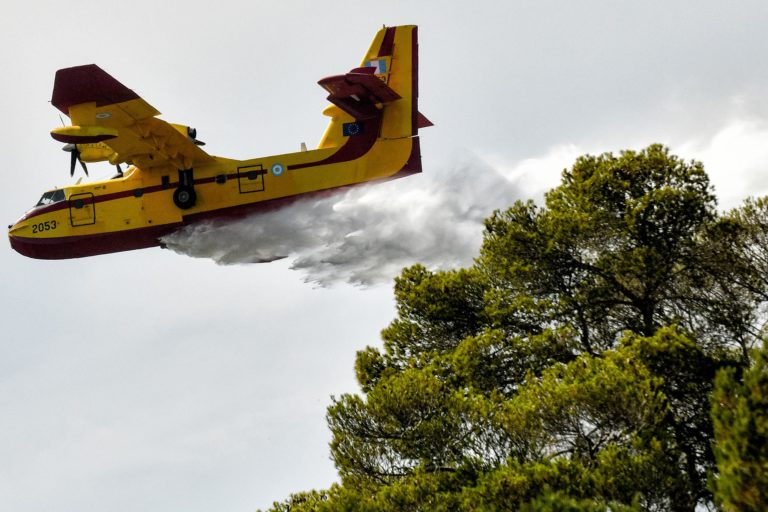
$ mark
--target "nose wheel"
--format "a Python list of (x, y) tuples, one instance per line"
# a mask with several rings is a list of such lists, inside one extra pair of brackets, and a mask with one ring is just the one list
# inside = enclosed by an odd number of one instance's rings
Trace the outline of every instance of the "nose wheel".
[(174, 204), (179, 208), (185, 210), (193, 207), (196, 202), (196, 193), (194, 189), (193, 169), (185, 169), (183, 170), (179, 170), (179, 186), (175, 191), (173, 197)]

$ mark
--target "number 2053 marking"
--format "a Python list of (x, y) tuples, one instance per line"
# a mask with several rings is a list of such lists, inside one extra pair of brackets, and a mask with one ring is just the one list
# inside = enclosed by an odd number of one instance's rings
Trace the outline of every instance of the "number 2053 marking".
[(32, 233), (40, 233), (46, 231), (55, 230), (57, 227), (57, 221), (54, 220), (50, 221), (46, 221), (41, 223), (33, 224), (32, 227)]

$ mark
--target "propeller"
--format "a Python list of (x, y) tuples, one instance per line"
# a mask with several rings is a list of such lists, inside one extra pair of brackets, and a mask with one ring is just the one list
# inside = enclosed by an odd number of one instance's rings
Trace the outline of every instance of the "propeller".
[(193, 141), (194, 145), (201, 146), (205, 145), (205, 142), (196, 139), (197, 133), (196, 129), (188, 126), (187, 130), (189, 138)]
[(79, 162), (86, 176), (88, 176), (88, 171), (86, 165), (81, 158), (80, 153), (78, 149), (76, 144), (70, 143), (64, 146), (62, 150), (71, 153), (70, 164), (70, 176), (73, 176), (75, 170), (76, 162)]

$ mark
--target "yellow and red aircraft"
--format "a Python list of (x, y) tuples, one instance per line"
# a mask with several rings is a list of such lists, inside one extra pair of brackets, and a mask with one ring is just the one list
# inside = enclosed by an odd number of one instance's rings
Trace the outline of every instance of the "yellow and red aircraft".
[[(162, 245), (159, 239), (186, 224), (203, 219), (278, 208), (300, 197), (366, 182), (402, 177), (422, 171), (418, 129), (432, 125), (418, 110), (418, 51), (416, 26), (383, 27), (375, 37), (360, 66), (345, 74), (319, 80), (331, 103), (322, 113), (332, 118), (316, 150), (239, 160), (209, 155), (201, 148), (194, 129), (168, 123), (156, 117), (160, 112), (94, 64), (58, 70), (51, 103), (70, 118), (72, 125), (52, 130), (51, 135), (71, 152), (71, 175), (78, 160), (88, 174), (84, 162), (106, 161), (118, 166), (118, 175), (109, 180), (71, 185), (45, 192), (39, 202), (9, 229), (10, 244), (18, 252), (29, 257), (45, 259), (75, 258)], [(130, 164), (123, 174), (120, 163)]]

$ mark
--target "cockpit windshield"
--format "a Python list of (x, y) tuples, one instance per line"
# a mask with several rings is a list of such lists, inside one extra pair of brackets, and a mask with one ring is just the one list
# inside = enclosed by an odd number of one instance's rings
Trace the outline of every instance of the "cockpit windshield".
[(59, 202), (65, 200), (65, 195), (63, 189), (52, 190), (54, 191), (45, 192), (39, 201), (35, 206), (43, 206)]

